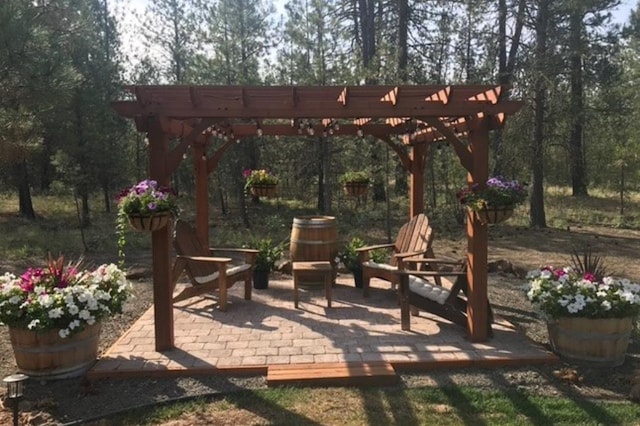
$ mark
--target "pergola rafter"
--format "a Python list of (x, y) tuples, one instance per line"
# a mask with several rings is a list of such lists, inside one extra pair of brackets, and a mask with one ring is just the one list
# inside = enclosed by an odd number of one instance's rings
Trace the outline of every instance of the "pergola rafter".
[[(208, 175), (214, 171), (223, 155), (242, 138), (256, 136), (327, 137), (337, 136), (376, 137), (391, 147), (410, 176), (410, 217), (424, 211), (424, 170), (429, 148), (433, 143), (447, 142), (452, 145), (462, 165), (468, 171), (467, 182), (484, 185), (488, 177), (488, 149), (489, 131), (504, 126), (506, 116), (516, 113), (524, 103), (501, 98), (503, 87), (488, 85), (431, 85), (403, 86), (137, 86), (127, 87), (132, 96), (127, 100), (114, 101), (112, 105), (118, 114), (134, 120), (138, 130), (146, 133), (149, 141), (150, 177), (166, 185), (190, 148), (193, 154), (196, 202), (196, 229), (203, 244), (208, 246)], [(483, 341), (488, 337), (487, 320), (487, 225), (480, 224), (471, 213), (467, 216), (469, 300), (468, 307), (468, 333), (473, 341)], [(173, 310), (170, 283), (170, 228), (154, 231), (152, 236), (156, 350), (162, 351), (173, 347)], [(177, 138), (171, 149), (169, 141)]]

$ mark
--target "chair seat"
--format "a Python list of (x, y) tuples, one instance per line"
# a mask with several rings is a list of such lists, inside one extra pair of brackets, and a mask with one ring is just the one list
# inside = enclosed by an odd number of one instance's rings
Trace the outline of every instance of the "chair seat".
[(449, 296), (450, 295), (450, 291), (443, 287), (431, 283), (418, 277), (410, 276), (409, 279), (409, 287), (410, 291), (423, 297), (443, 305)]
[[(227, 268), (226, 272), (228, 276), (232, 276), (250, 269), (252, 265), (248, 264), (244, 264), (240, 265), (234, 265), (229, 268)], [(204, 284), (211, 281), (218, 279), (219, 272), (215, 272), (205, 276), (194, 276), (194, 280), (199, 284)]]
[(399, 269), (395, 266), (393, 266), (388, 264), (384, 264), (378, 263), (371, 261), (366, 261), (361, 264), (366, 267), (389, 271), (395, 271)]

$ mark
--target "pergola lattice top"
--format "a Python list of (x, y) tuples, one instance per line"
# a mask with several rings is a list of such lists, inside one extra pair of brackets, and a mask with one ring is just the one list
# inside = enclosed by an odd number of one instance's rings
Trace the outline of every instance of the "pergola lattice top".
[(144, 117), (157, 116), (194, 123), (193, 119), (208, 120), (208, 125), (222, 124), (236, 139), (257, 134), (259, 128), (263, 135), (297, 135), (300, 119), (319, 121), (305, 125), (313, 129), (313, 134), (319, 134), (340, 119), (340, 127), (331, 133), (342, 135), (368, 134), (379, 137), (395, 134), (405, 134), (405, 144), (446, 139), (450, 135), (444, 134), (443, 128), (454, 130), (456, 135), (466, 134), (468, 118), (490, 117), (490, 129), (502, 126), (506, 115), (515, 114), (521, 107), (523, 102), (500, 99), (504, 89), (500, 86), (482, 85), (449, 86), (445, 85), (425, 85), (420, 86), (172, 86), (132, 86), (128, 88), (135, 96), (135, 100), (113, 102), (113, 106), (120, 115), (135, 119), (140, 130), (145, 130)]

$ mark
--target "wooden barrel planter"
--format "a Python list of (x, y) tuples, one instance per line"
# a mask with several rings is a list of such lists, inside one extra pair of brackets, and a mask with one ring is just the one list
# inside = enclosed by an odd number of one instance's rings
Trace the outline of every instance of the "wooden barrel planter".
[(495, 224), (503, 222), (510, 218), (514, 212), (513, 208), (500, 208), (488, 207), (483, 209), (475, 211), (476, 218), (483, 224)]
[(275, 195), (276, 191), (276, 184), (255, 184), (250, 187), (250, 192), (253, 196), (262, 197), (271, 197)]
[(560, 318), (547, 324), (550, 341), (553, 351), (568, 361), (587, 363), (591, 366), (606, 367), (615, 367), (624, 363), (630, 335), (633, 325), (633, 318), (604, 318), (600, 319), (580, 318)]
[[(337, 234), (337, 230), (335, 217), (329, 216), (303, 216), (294, 218), (292, 227), (290, 243), (290, 254), (292, 262), (301, 261), (329, 261), (334, 265), (338, 247)], [(306, 273), (300, 275), (299, 283), (304, 284), (323, 284), (324, 278), (322, 274)]]
[(61, 338), (56, 330), (44, 332), (36, 332), (26, 329), (9, 327), (9, 333), (19, 371), (29, 376), (50, 379), (61, 379), (75, 377), (82, 375), (94, 364), (97, 358), (99, 339), (101, 327), (100, 322), (87, 327), (79, 333), (66, 338)]
[(170, 213), (162, 213), (164, 214), (144, 215), (129, 215), (128, 219), (131, 225), (135, 230), (148, 232), (157, 230), (163, 228), (168, 225), (171, 217)]
[(344, 190), (347, 195), (352, 196), (361, 196), (367, 194), (369, 186), (368, 182), (346, 182), (344, 185)]

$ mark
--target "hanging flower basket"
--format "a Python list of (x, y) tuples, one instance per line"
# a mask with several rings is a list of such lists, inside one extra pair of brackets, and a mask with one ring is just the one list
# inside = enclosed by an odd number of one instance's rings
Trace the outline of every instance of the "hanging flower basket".
[(503, 222), (510, 218), (514, 212), (514, 208), (506, 208), (502, 207), (500, 208), (490, 207), (491, 206), (475, 211), (476, 218), (483, 224), (495, 224)]
[(346, 182), (344, 185), (344, 190), (347, 195), (352, 196), (361, 196), (367, 194), (369, 186), (369, 184), (364, 182)]
[(162, 214), (145, 215), (141, 215), (133, 214), (128, 216), (129, 222), (134, 229), (138, 231), (155, 231), (163, 228), (168, 225), (171, 218), (171, 213), (160, 213)]
[(271, 197), (275, 195), (277, 186), (276, 184), (255, 184), (249, 187), (250, 192), (253, 196), (262, 197)]
[(474, 212), (474, 216), (481, 224), (494, 224), (502, 222), (506, 220), (512, 216), (514, 208), (525, 201), (527, 197), (527, 191), (524, 185), (520, 184), (517, 180), (507, 180), (501, 177), (497, 176), (487, 180), (486, 184), (482, 186), (476, 183), (461, 190), (456, 194), (459, 201), (462, 205)]

